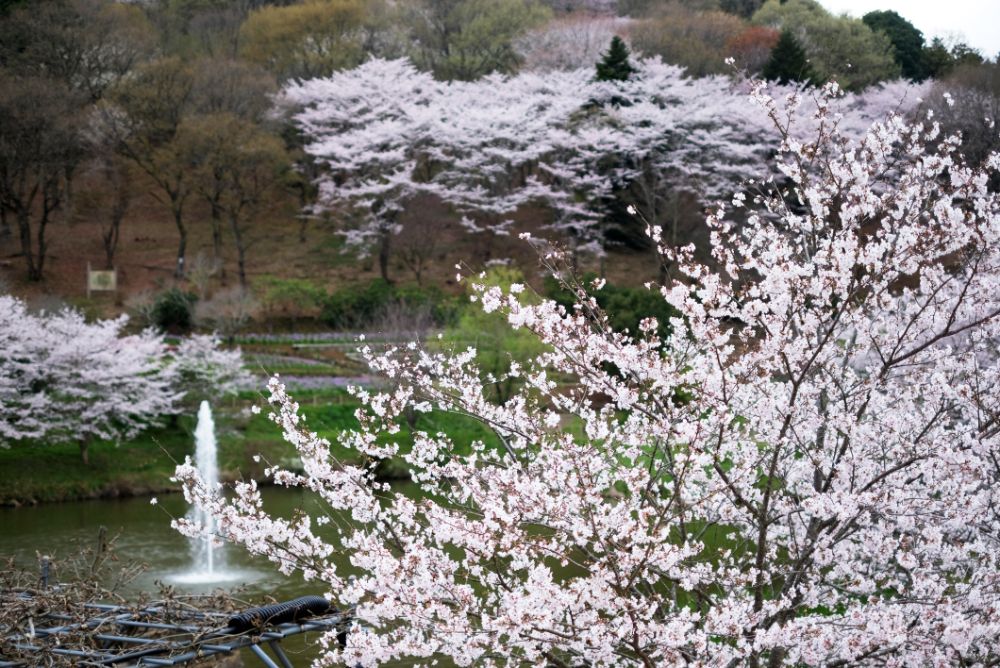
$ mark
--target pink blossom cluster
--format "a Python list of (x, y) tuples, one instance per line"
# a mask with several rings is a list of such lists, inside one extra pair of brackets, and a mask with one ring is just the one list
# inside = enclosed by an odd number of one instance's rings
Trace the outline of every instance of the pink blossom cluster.
[[(429, 665), (442, 655), (462, 666), (990, 666), (1000, 661), (1000, 202), (987, 177), (1000, 168), (1000, 155), (979, 166), (963, 163), (954, 137), (942, 137), (933, 123), (909, 124), (898, 115), (885, 116), (859, 137), (844, 136), (834, 121), (836, 92), (829, 86), (819, 96), (811, 139), (788, 125), (789, 111), (757, 84), (751, 94), (779, 129), (774, 166), (790, 184), (735, 198), (711, 216), (714, 264), (696, 264), (690, 249), (663, 248), (683, 268), (684, 279), (656, 288), (680, 313), (666, 339), (651, 318), (629, 335), (612, 331), (587, 288), (571, 311), (550, 301), (520, 299), (524, 286), (478, 288), (478, 302), (547, 343), (548, 351), (508, 372), (523, 380), (523, 389), (500, 406), (486, 398), (473, 351), (433, 352), (411, 345), (367, 357), (392, 385), (381, 391), (358, 389), (360, 428), (343, 432), (337, 441), (356, 455), (355, 463), (337, 461), (328, 442), (311, 431), (277, 377), (269, 383), (271, 418), (301, 455), (302, 471), (267, 469), (273, 482), (312, 491), (327, 511), (283, 520), (269, 515), (254, 483), (238, 484), (231, 499), (204, 485), (189, 462), (176, 469), (188, 500), (213, 513), (220, 536), (320, 583), (339, 607), (353, 607), (358, 620), (342, 650), (330, 636), (318, 664), (374, 666), (408, 657)], [(447, 433), (416, 430), (410, 448), (400, 448), (403, 414), (437, 409), (474, 417), (491, 430), (496, 442), (458, 443)], [(405, 496), (374, 477), (377, 463), (387, 456), (405, 460), (422, 493)]]
[[(543, 204), (553, 212), (552, 227), (573, 243), (598, 249), (607, 203), (616, 191), (640, 179), (648, 193), (644, 214), (653, 224), (662, 224), (658, 201), (680, 191), (695, 192), (706, 205), (741, 189), (744, 180), (765, 170), (770, 152), (781, 139), (775, 125), (746, 95), (745, 87), (724, 76), (691, 78), (680, 68), (653, 58), (636, 60), (637, 74), (627, 82), (598, 82), (590, 68), (520, 73), (515, 76), (493, 75), (474, 81), (439, 82), (404, 60), (371, 60), (360, 67), (287, 87), (282, 103), (294, 109), (294, 120), (309, 141), (305, 148), (326, 170), (319, 180), (319, 209), (337, 208), (345, 219), (357, 219), (342, 230), (352, 246), (364, 249), (402, 230), (400, 214), (417, 194), (432, 194), (456, 208), (469, 232), (509, 233), (514, 212), (529, 203)], [(893, 110), (903, 113), (916, 107), (927, 86), (902, 82), (892, 82), (838, 99), (829, 120), (840, 125), (841, 134), (858, 139), (874, 120)], [(817, 94), (790, 88), (784, 92), (797, 103), (788, 106), (799, 135), (812, 133)]]
[(79, 312), (69, 309), (47, 313), (31, 313), (20, 299), (4, 295), (0, 297), (0, 445), (27, 439), (48, 442), (84, 442), (93, 439), (118, 441), (128, 439), (180, 409), (180, 402), (186, 393), (211, 387), (214, 393), (228, 392), (247, 382), (239, 351), (220, 350), (218, 338), (200, 334), (184, 340), (172, 351), (162, 335), (150, 329), (137, 334), (124, 335), (127, 317), (89, 322)]

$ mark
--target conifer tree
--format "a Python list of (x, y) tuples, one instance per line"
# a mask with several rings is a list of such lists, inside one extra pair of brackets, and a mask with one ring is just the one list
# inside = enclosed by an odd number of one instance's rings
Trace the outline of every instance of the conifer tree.
[(623, 40), (618, 36), (613, 36), (608, 50), (596, 66), (596, 81), (626, 81), (637, 71), (629, 60), (629, 49)]
[(805, 52), (793, 35), (790, 30), (783, 30), (776, 45), (772, 51), (770, 58), (762, 70), (762, 76), (768, 80), (777, 81), (782, 84), (793, 82), (813, 83), (814, 75)]

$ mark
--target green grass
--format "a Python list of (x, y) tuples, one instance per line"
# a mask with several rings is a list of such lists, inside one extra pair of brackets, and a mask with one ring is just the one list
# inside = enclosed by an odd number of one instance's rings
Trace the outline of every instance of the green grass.
[[(94, 442), (89, 449), (90, 464), (83, 465), (77, 445), (16, 444), (8, 449), (0, 449), (0, 505), (35, 503), (164, 492), (177, 487), (169, 481), (176, 463), (194, 452), (195, 407), (171, 425), (147, 431), (134, 440), (118, 445), (107, 442)], [(264, 414), (252, 415), (247, 408), (253, 403), (260, 403), (260, 394), (248, 392), (214, 406), (220, 470), (225, 479), (263, 478), (263, 469), (267, 462), (295, 469), (299, 465), (293, 447), (283, 440), (280, 430)], [(354, 414), (358, 404), (344, 390), (333, 389), (295, 393), (308, 428), (331, 441), (333, 456), (344, 462), (358, 462), (357, 454), (338, 445), (337, 436), (341, 431), (359, 426)], [(475, 439), (497, 446), (496, 437), (481, 424), (467, 417), (436, 411), (418, 415), (414, 428), (433, 433), (448, 433), (463, 453)], [(386, 477), (402, 477), (407, 470), (401, 460), (382, 462), (378, 472)], [(412, 446), (412, 431), (403, 423), (399, 433), (391, 437), (404, 454)], [(253, 460), (257, 454), (262, 456), (261, 463)]]

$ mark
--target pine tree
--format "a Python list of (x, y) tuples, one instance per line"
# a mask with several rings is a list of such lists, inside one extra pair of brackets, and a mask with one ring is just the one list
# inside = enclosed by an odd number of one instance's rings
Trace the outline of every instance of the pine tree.
[(789, 30), (783, 30), (777, 43), (771, 53), (770, 58), (762, 70), (762, 76), (768, 80), (777, 81), (782, 84), (793, 82), (814, 83), (814, 76), (806, 54), (804, 50)]
[(608, 50), (596, 66), (596, 81), (626, 81), (637, 71), (629, 60), (629, 49), (623, 40), (618, 36), (613, 36)]

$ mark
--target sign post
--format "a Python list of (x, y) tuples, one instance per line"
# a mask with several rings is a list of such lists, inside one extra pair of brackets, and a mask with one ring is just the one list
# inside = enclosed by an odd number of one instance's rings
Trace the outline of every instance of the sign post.
[(106, 291), (115, 292), (117, 289), (117, 269), (105, 270), (92, 270), (89, 261), (87, 264), (87, 296), (90, 297), (92, 292), (99, 292)]

